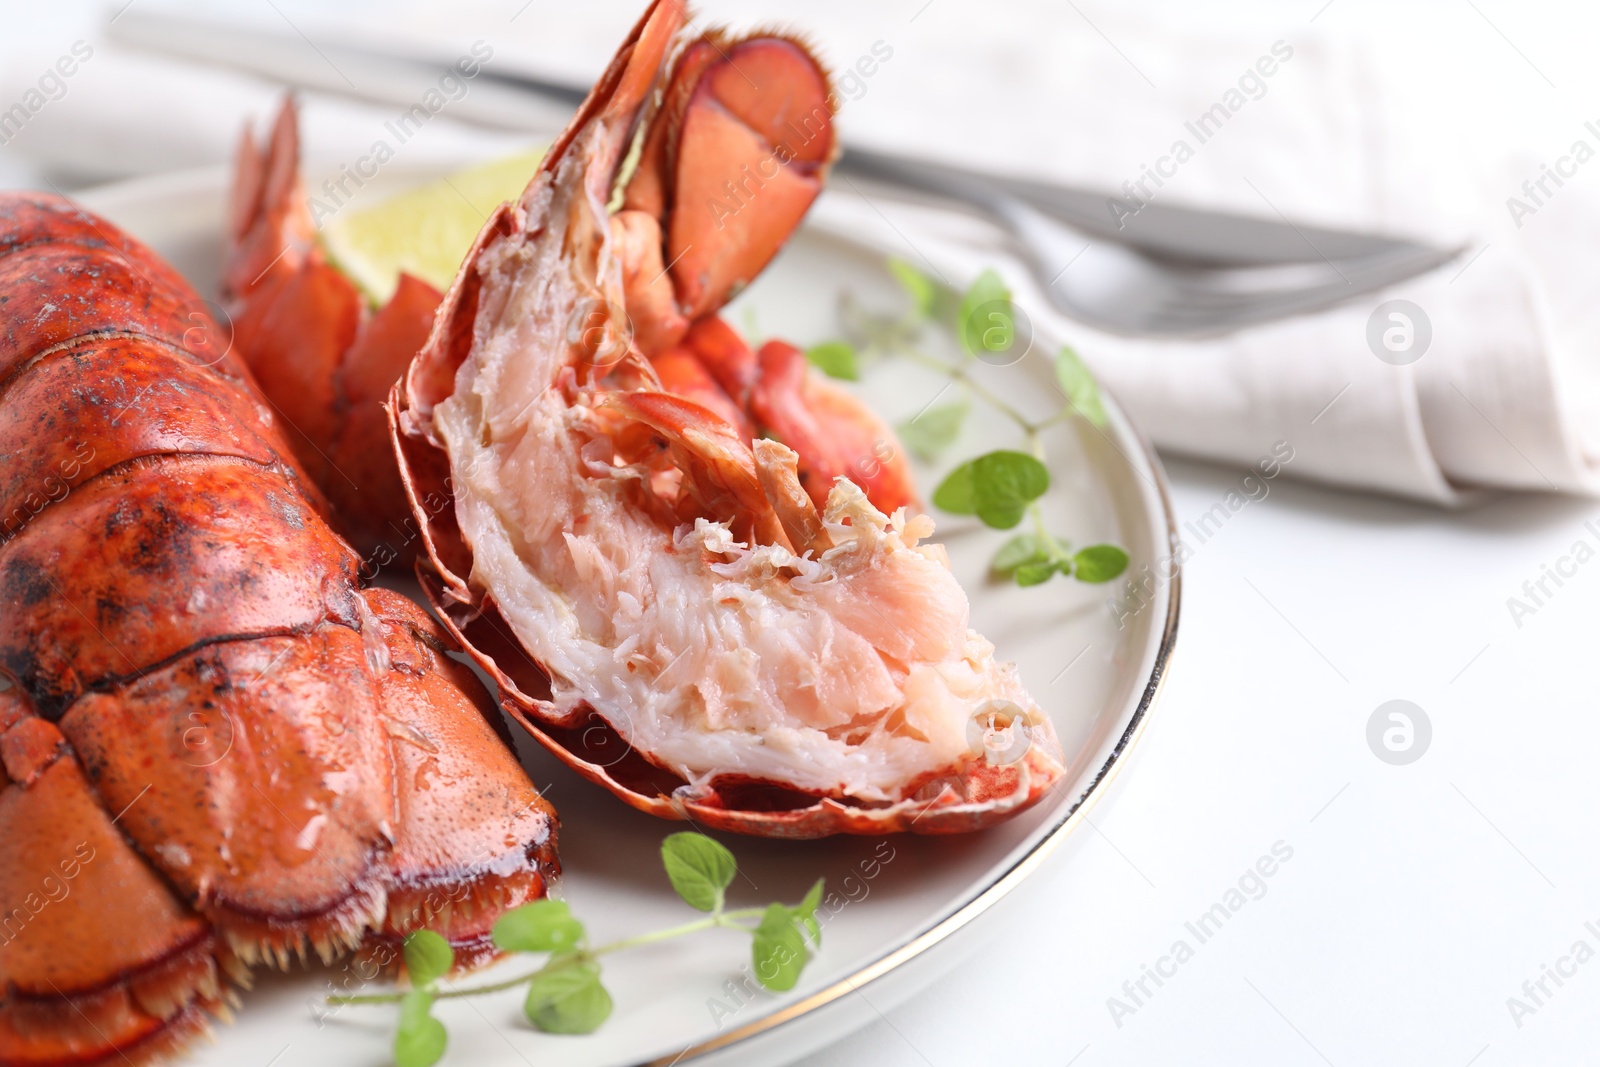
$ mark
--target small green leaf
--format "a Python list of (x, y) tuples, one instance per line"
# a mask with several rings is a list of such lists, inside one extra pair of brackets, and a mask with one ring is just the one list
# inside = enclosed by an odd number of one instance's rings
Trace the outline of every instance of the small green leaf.
[(956, 515), (971, 515), (977, 513), (976, 491), (973, 477), (974, 461), (969, 461), (952, 470), (934, 491), (933, 504), (943, 510)]
[(606, 1021), (613, 1009), (612, 999), (600, 981), (600, 966), (592, 960), (571, 957), (554, 960), (530, 980), (524, 1007), (525, 1016), (536, 1028), (544, 1032), (563, 1034), (590, 1034)]
[(1011, 309), (1011, 294), (1000, 275), (991, 269), (984, 269), (963, 296), (958, 313), (957, 332), (964, 349), (970, 354), (1005, 351), (1010, 348), (1014, 338), (1014, 315)]
[(1045, 545), (1035, 533), (1022, 533), (1010, 539), (999, 549), (991, 562), (991, 569), (998, 575), (1009, 576), (1020, 567), (1029, 563), (1047, 562), (1050, 558), (1049, 546)]
[(793, 910), (781, 904), (775, 903), (769, 906), (754, 933), (752, 956), (755, 975), (762, 985), (771, 990), (781, 992), (794, 988), (809, 957), (807, 949)]
[(725, 889), (735, 877), (737, 866), (733, 855), (721, 844), (702, 834), (691, 832), (679, 832), (668, 836), (663, 842), (661, 850), (663, 862), (674, 889), (685, 902), (698, 910), (712, 912), (721, 908)]
[(821, 947), (821, 926), (816, 917), (816, 911), (821, 902), (824, 888), (824, 880), (819, 878), (800, 903), (792, 911), (795, 918), (801, 923), (813, 944)]
[(1015, 451), (999, 450), (986, 454), (959, 466), (948, 475), (935, 491), (932, 501), (936, 506), (953, 514), (976, 514), (985, 524), (998, 529), (1010, 529), (1020, 522), (1028, 504), (1049, 489), (1049, 473), (1042, 463), (1032, 456)]
[(1050, 579), (1056, 574), (1058, 567), (1057, 561), (1045, 560), (1025, 563), (1014, 570), (1013, 577), (1017, 585), (1024, 587), (1040, 584)]
[(494, 924), (492, 936), (495, 946), (506, 952), (565, 952), (577, 944), (585, 934), (583, 924), (571, 916), (568, 902), (552, 899), (542, 899), (508, 911)]
[(1014, 451), (1000, 450), (979, 457), (973, 461), (973, 480), (977, 515), (986, 525), (1001, 529), (1013, 528), (1021, 520), (1027, 504), (1041, 496), (1047, 491), (1050, 483), (1048, 469), (1032, 455)]
[(854, 381), (859, 379), (859, 371), (856, 350), (849, 343), (841, 341), (831, 341), (814, 345), (806, 351), (806, 358), (810, 363), (829, 377)]
[(911, 452), (926, 461), (933, 461), (958, 435), (970, 406), (963, 400), (926, 409), (913, 419), (901, 423), (896, 430), (902, 442)]
[(938, 303), (938, 286), (919, 270), (908, 262), (897, 257), (890, 257), (886, 266), (907, 293), (911, 296), (915, 312), (922, 318), (931, 318), (935, 314)]
[(984, 524), (996, 529), (1011, 529), (1020, 523), (1025, 513), (1024, 507), (1008, 503), (994, 502), (979, 509), (978, 516)]
[(405, 937), (403, 944), (403, 956), (407, 974), (412, 985), (418, 988), (430, 986), (440, 977), (447, 973), (453, 964), (454, 956), (452, 948), (442, 936), (431, 930), (424, 929), (415, 931)]
[(1063, 346), (1057, 356), (1055, 367), (1057, 381), (1069, 404), (1075, 412), (1095, 426), (1102, 427), (1106, 425), (1106, 416), (1097, 384), (1089, 370), (1071, 347)]
[(1081, 549), (1072, 559), (1078, 581), (1096, 584), (1111, 581), (1123, 573), (1128, 565), (1129, 557), (1126, 551), (1117, 546), (1109, 544), (1098, 544)]
[(393, 1054), (396, 1067), (431, 1067), (441, 1059), (447, 1044), (447, 1031), (443, 1024), (430, 1015), (434, 995), (426, 989), (414, 989), (401, 1000), (400, 1019), (393, 1045)]

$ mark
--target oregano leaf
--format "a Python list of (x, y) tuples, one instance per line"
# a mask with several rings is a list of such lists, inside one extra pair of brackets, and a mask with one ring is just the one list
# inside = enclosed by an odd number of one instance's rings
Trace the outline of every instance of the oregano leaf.
[(454, 961), (454, 953), (447, 940), (433, 930), (421, 929), (406, 935), (403, 944), (403, 957), (408, 978), (414, 987), (428, 987), (449, 971)]
[(999, 449), (979, 457), (972, 462), (975, 512), (985, 524), (995, 528), (1008, 529), (1020, 522), (1027, 505), (1047, 491), (1049, 486), (1049, 472), (1038, 459), (1025, 453)]
[(1073, 567), (1077, 579), (1082, 582), (1094, 584), (1109, 582), (1122, 574), (1128, 566), (1129, 556), (1125, 550), (1115, 545), (1107, 544), (1097, 544), (1082, 549), (1073, 556)]
[(752, 957), (754, 973), (763, 986), (777, 992), (788, 991), (795, 986), (809, 957), (804, 938), (799, 927), (793, 910), (779, 903), (775, 903), (769, 906), (753, 935)]
[(971, 355), (1008, 350), (1014, 338), (1014, 315), (1011, 308), (1011, 293), (1001, 276), (992, 269), (984, 269), (963, 296), (958, 313), (957, 324), (958, 337), (965, 351)]
[(396, 1067), (431, 1067), (441, 1059), (447, 1045), (447, 1031), (442, 1023), (430, 1015), (434, 998), (433, 993), (425, 989), (413, 989), (401, 1001), (399, 1022), (393, 1044), (393, 1054)]
[(674, 889), (685, 902), (700, 911), (711, 912), (720, 908), (726, 888), (736, 875), (737, 867), (734, 857), (724, 846), (705, 835), (693, 832), (680, 832), (667, 836), (661, 847), (663, 863)]
[(929, 408), (913, 418), (901, 423), (896, 429), (902, 443), (914, 454), (926, 461), (934, 461), (958, 436), (970, 406), (962, 400)]
[(914, 309), (918, 316), (925, 319), (935, 316), (938, 303), (938, 287), (933, 281), (910, 263), (897, 257), (890, 257), (886, 267), (912, 299)]
[(493, 943), (503, 951), (537, 953), (541, 952), (560, 953), (572, 949), (584, 936), (584, 926), (571, 915), (567, 901), (542, 899), (505, 912), (495, 923), (492, 932)]
[(1029, 532), (1016, 535), (1005, 542), (996, 553), (991, 562), (991, 569), (998, 575), (1009, 576), (1024, 564), (1046, 562), (1050, 558), (1048, 548), (1035, 533)]
[(538, 1029), (547, 1033), (570, 1034), (589, 1034), (604, 1023), (613, 1010), (613, 1001), (601, 982), (599, 964), (591, 959), (569, 958), (554, 960), (531, 979), (524, 1004), (524, 1015)]
[(1105, 427), (1106, 415), (1097, 384), (1091, 372), (1070, 346), (1063, 346), (1056, 357), (1055, 370), (1057, 382), (1068, 403), (1076, 413), (1097, 427)]
[(1052, 578), (1057, 572), (1057, 564), (1054, 560), (1031, 561), (1017, 567), (1013, 573), (1013, 577), (1017, 585), (1024, 587), (1040, 584)]
[(937, 507), (952, 514), (963, 515), (971, 515), (976, 513), (976, 498), (973, 477), (973, 461), (962, 464), (949, 473), (935, 490), (932, 500)]
[(853, 346), (843, 341), (828, 341), (813, 346), (805, 352), (807, 360), (820, 371), (832, 378), (854, 381), (859, 379), (859, 370), (857, 354)]
[(821, 941), (821, 927), (815, 913), (821, 902), (824, 888), (824, 880), (819, 878), (799, 904), (793, 910), (794, 916), (801, 924), (813, 944), (820, 947)]
[(959, 466), (949, 474), (935, 491), (932, 502), (943, 510), (956, 514), (975, 514), (987, 525), (1000, 529), (1010, 529), (1020, 522), (1028, 504), (1046, 492), (1049, 486), (1049, 472), (1040, 461), (1028, 454), (1009, 450), (996, 450)]

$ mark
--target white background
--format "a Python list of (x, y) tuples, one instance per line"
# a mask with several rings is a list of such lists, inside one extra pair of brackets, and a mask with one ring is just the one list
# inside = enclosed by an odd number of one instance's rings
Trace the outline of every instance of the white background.
[[(1185, 572), (1183, 619), (1174, 670), (1137, 760), (1084, 830), (1052, 862), (1009, 931), (917, 1000), (807, 1062), (818, 1064), (1338, 1064), (1594, 1063), (1600, 1030), (1600, 960), (1584, 966), (1518, 1027), (1506, 1003), (1581, 938), (1599, 951), (1600, 881), (1593, 830), (1600, 808), (1594, 664), (1600, 611), (1600, 560), (1585, 565), (1518, 627), (1506, 604), (1581, 539), (1600, 551), (1600, 508), (1592, 501), (1533, 495), (1498, 497), (1459, 514), (1279, 480), (1199, 548)], [(1461, 131), (1461, 153), (1493, 152), (1510, 127), (1564, 129), (1600, 105), (1583, 91), (1595, 38), (1560, 6), (1462, 1), (1399, 12), (1346, 0), (1197, 13), (1176, 6), (1135, 14), (942, 0), (866, 7), (830, 1), (788, 17), (812, 25), (846, 60), (893, 22), (898, 55), (922, 75), (916, 94), (886, 76), (849, 119), (886, 139), (961, 106), (946, 141), (992, 158), (1070, 168), (1072, 131), (1051, 126), (1055, 68), (1119, 38), (1117, 27), (1141, 20), (1169, 27), (1167, 48), (1130, 55), (1126, 83), (1102, 85), (1107, 121), (1140, 105), (1136, 73), (1159, 82), (1183, 65), (1185, 34), (1246, 33), (1249, 40), (1372, 39), (1391, 63), (1463, 38), (1485, 51), (1484, 77), (1550, 81), (1548, 108), (1517, 116), (1451, 112), (1451, 86), (1438, 87), (1439, 120)], [(1294, 853), (1246, 906), (1133, 1015), (1114, 1022), (1106, 1001), (1187, 933), (1185, 929), (1280, 840)], [(525, 47), (578, 74), (594, 71), (631, 18), (634, 4), (534, 2), (517, 24), (552, 28), (543, 42), (522, 36)], [(0, 83), (9, 86), (96, 29), (99, 8), (80, 3), (6, 4), (4, 42), (24, 58), (0, 58)], [(1367, 748), (1366, 721), (1379, 704), (1400, 697), (1422, 706), (1434, 727), (1431, 748), (1411, 766), (1387, 766)], [(1173, 460), (1169, 466), (1179, 520), (1196, 521), (1246, 472)], [(0, 184), (39, 184), (42, 174), (20, 139), (0, 149)], [(1290, 194), (1300, 212), (1338, 216), (1338, 195)], [(357, 3), (344, 12), (357, 25), (400, 18)], [(297, 20), (317, 17), (310, 5), (279, 4)], [(268, 5), (240, 4), (252, 17), (280, 18)], [(411, 24), (449, 21), (419, 8)], [(208, 142), (197, 136), (185, 150), (204, 156)], [(1442, 184), (1456, 161), (1438, 159)]]

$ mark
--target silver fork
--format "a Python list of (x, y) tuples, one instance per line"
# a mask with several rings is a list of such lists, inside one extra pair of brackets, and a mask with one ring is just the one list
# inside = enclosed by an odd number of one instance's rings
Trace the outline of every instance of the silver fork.
[(847, 173), (944, 197), (977, 209), (1007, 230), (1025, 255), (1041, 291), (1062, 314), (1100, 329), (1132, 336), (1211, 337), (1251, 325), (1330, 307), (1434, 269), (1460, 254), (1461, 249), (1443, 249), (1393, 238), (1328, 230), (1223, 213), (1151, 205), (1141, 208), (1142, 226), (1117, 228), (1102, 196), (1054, 187), (1028, 188), (1028, 184), (851, 148), (839, 164)]

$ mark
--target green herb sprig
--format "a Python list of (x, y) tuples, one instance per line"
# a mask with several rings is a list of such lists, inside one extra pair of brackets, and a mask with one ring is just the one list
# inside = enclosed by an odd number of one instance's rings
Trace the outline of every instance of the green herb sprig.
[(448, 1039), (446, 1028), (431, 1012), (436, 1001), (477, 996), (526, 986), (523, 1014), (535, 1028), (551, 1034), (588, 1034), (604, 1023), (613, 1011), (613, 1000), (601, 981), (600, 956), (720, 927), (741, 930), (752, 936), (751, 961), (753, 976), (766, 988), (780, 993), (793, 988), (822, 938), (816, 911), (822, 900), (823, 881), (818, 879), (800, 903), (726, 910), (724, 894), (738, 872), (735, 858), (724, 846), (703, 834), (683, 831), (666, 837), (661, 846), (662, 861), (673, 888), (685, 902), (706, 916), (680, 925), (595, 946), (588, 945), (585, 929), (564, 900), (542, 899), (509, 911), (498, 920), (491, 931), (495, 945), (504, 952), (547, 956), (540, 968), (510, 979), (466, 988), (438, 988), (454, 963), (453, 951), (445, 938), (430, 929), (417, 930), (404, 939), (404, 957), (410, 989), (392, 993), (328, 997), (329, 1006), (397, 1003), (401, 1008), (392, 1050), (397, 1067), (431, 1067), (443, 1057)]
[[(920, 459), (937, 462), (958, 436), (975, 400), (984, 402), (1014, 422), (1022, 433), (1025, 450), (998, 449), (958, 464), (933, 492), (932, 504), (950, 514), (975, 516), (988, 527), (1009, 531), (1028, 520), (1031, 528), (1002, 544), (991, 564), (992, 572), (1021, 586), (1038, 585), (1059, 574), (1094, 584), (1112, 581), (1128, 568), (1127, 551), (1113, 544), (1097, 544), (1074, 550), (1068, 540), (1049, 531), (1039, 502), (1051, 485), (1042, 440), (1043, 431), (1076, 418), (1102, 428), (1108, 420), (1093, 376), (1072, 348), (1063, 345), (1054, 358), (1054, 375), (1065, 400), (1061, 408), (1041, 421), (1028, 418), (973, 374), (982, 355), (1004, 356), (1020, 343), (1012, 294), (996, 271), (985, 269), (962, 295), (953, 293), (902, 259), (891, 258), (886, 265), (911, 300), (908, 309), (901, 315), (878, 315), (861, 308), (847, 294), (841, 308), (846, 339), (820, 343), (806, 352), (811, 363), (825, 375), (858, 381), (863, 366), (880, 358), (897, 357), (947, 376), (959, 389), (958, 398), (928, 408), (895, 428), (903, 444)], [(931, 354), (923, 344), (935, 330), (955, 333), (960, 353), (953, 359)]]

